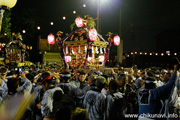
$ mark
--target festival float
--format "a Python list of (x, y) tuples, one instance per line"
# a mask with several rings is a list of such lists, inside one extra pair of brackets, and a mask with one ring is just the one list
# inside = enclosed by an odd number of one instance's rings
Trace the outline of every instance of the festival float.
[(113, 41), (115, 46), (116, 45), (118, 46), (120, 43), (120, 37), (117, 35), (114, 36), (114, 39), (112, 39), (113, 34), (109, 32), (108, 35), (109, 37), (107, 41), (99, 34), (95, 28), (95, 23), (93, 18), (86, 15), (84, 18), (78, 17), (75, 19), (75, 24), (74, 22), (71, 26), (71, 28), (72, 30), (76, 24), (77, 28), (77, 29), (72, 32), (65, 37), (59, 40), (58, 40), (60, 47), (60, 51), (61, 57), (64, 63), (65, 68), (80, 69), (100, 69), (105, 67), (105, 64), (106, 62), (109, 58), (109, 50), (111, 46), (111, 45)]
[(3, 46), (2, 51), (3, 49), (4, 55), (4, 64), (7, 65), (11, 65), (19, 67), (24, 66), (29, 66), (33, 65), (33, 63), (28, 61), (25, 61), (25, 59), (27, 51), (26, 51), (27, 49), (31, 50), (32, 48), (32, 46), (26, 46), (26, 45), (22, 43), (22, 37), (19, 33), (17, 34), (16, 35), (16, 40), (14, 40)]

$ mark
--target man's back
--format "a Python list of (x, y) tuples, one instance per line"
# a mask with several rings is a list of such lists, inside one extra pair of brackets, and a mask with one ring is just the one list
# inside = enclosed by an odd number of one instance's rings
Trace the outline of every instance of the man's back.
[(83, 104), (89, 116), (89, 119), (92, 120), (103, 120), (105, 116), (105, 99), (106, 99), (105, 95), (102, 94), (101, 91), (95, 90), (91, 90), (87, 92), (85, 96)]

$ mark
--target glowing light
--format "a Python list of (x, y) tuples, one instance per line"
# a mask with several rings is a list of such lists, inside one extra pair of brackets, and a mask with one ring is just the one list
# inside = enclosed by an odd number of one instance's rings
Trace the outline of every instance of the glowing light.
[(37, 30), (40, 30), (40, 26), (37, 26)]
[(67, 19), (65, 18), (67, 17), (63, 16), (63, 20)]
[(177, 54), (178, 53), (174, 53), (175, 57)]
[(23, 29), (22, 33), (26, 33), (25, 29), (24, 31)]
[(147, 53), (144, 54), (147, 55)]
[(88, 56), (87, 60), (88, 62), (91, 61), (91, 60), (93, 58)]
[(142, 52), (140, 52), (140, 55), (142, 55)]
[(55, 42), (55, 38), (53, 34), (49, 34), (48, 37), (48, 43), (50, 44), (54, 44)]
[(50, 22), (50, 25), (54, 25), (54, 23), (52, 22)]
[(161, 56), (164, 56), (164, 53), (161, 53)]
[(168, 56), (170, 56), (170, 53), (168, 53)]
[(158, 54), (159, 53), (154, 54), (157, 56)]
[(131, 55), (133, 55), (133, 52), (131, 52)]
[(71, 62), (71, 56), (65, 56), (65, 59), (67, 63), (70, 62)]
[(98, 57), (100, 62), (104, 62), (105, 57), (102, 55), (101, 55)]
[(129, 55), (126, 56), (129, 57)]
[(83, 7), (86, 7), (86, 4), (83, 4)]
[(137, 52), (134, 53), (137, 54)]
[(9, 7), (10, 8), (14, 7), (17, 2), (17, 0), (1, 0), (0, 3), (1, 6), (4, 6), (2, 5)]
[(150, 53), (150, 57), (152, 54), (153, 53)]
[(79, 27), (83, 27), (83, 19), (81, 17), (77, 17), (75, 20), (76, 26)]
[(4, 33), (5, 37), (7, 34), (8, 33)]
[(76, 14), (76, 11), (73, 11), (73, 14)]
[(117, 34), (116, 37), (115, 35), (113, 39), (114, 41), (114, 45), (118, 46), (120, 43), (120, 38)]
[(89, 37), (90, 41), (95, 41), (97, 38), (97, 33), (96, 29), (92, 28), (94, 29), (90, 29), (89, 32)]

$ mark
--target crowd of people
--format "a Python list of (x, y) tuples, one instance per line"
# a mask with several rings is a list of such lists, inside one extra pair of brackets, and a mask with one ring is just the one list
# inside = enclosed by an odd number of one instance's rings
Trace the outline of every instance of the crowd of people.
[[(32, 66), (28, 68), (13, 68), (2, 66), (0, 69), (0, 108), (4, 103), (5, 101), (15, 96), (20, 95), (33, 94), (33, 99), (31, 103), (27, 108), (24, 114), (21, 118), (23, 120), (118, 120), (129, 119), (132, 117), (126, 115), (139, 115), (131, 119), (148, 120), (160, 118), (171, 119), (179, 118), (176, 116), (168, 116), (171, 114), (175, 114), (179, 115), (178, 106), (178, 95), (180, 87), (179, 84), (179, 73), (175, 64), (174, 70), (154, 67), (144, 69), (132, 68), (110, 68), (102, 71), (94, 70), (71, 70), (59, 68), (55, 66), (41, 67)], [(157, 116), (161, 114), (166, 116)]]

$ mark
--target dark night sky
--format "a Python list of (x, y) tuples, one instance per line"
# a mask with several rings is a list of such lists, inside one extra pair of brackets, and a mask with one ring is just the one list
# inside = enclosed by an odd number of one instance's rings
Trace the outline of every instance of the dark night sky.
[[(124, 52), (129, 52), (133, 50), (147, 52), (156, 50), (156, 43), (155, 38), (158, 34), (164, 30), (175, 30), (179, 29), (180, 25), (180, 0), (101, 0), (108, 2), (102, 4), (101, 15), (101, 28), (102, 32), (101, 33), (104, 37), (110, 31), (114, 33), (119, 33), (120, 9), (121, 7), (121, 29), (122, 33), (120, 37), (124, 42)], [(45, 37), (50, 33), (55, 33), (60, 30), (64, 32), (70, 32), (70, 26), (73, 22), (77, 15), (82, 17), (87, 14), (96, 19), (96, 15), (97, 7), (96, 0), (18, 0), (17, 4), (13, 9), (21, 14), (21, 10), (24, 8), (37, 8), (39, 12), (39, 16), (44, 21), (40, 24), (41, 28), (41, 36)], [(72, 12), (74, 9), (78, 12), (75, 16)], [(50, 21), (54, 21), (54, 26), (50, 26)], [(62, 19), (63, 16), (66, 16), (67, 18), (64, 22)], [(88, 7), (84, 8), (81, 6), (85, 3)], [(133, 48), (133, 42), (136, 43)]]

